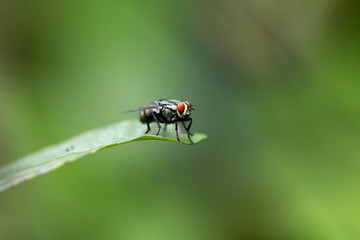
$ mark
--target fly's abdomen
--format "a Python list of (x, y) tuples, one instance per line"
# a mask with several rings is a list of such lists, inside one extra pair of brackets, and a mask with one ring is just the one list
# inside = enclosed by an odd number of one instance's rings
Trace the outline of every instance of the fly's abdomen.
[(145, 123), (154, 121), (153, 117), (151, 113), (151, 109), (145, 109), (141, 111), (139, 115), (139, 118), (142, 123)]

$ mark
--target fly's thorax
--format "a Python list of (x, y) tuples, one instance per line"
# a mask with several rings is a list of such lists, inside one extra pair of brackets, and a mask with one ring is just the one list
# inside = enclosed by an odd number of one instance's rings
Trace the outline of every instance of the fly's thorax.
[(176, 114), (176, 112), (171, 108), (163, 108), (162, 113), (163, 116), (165, 117), (166, 121), (171, 122), (174, 117)]

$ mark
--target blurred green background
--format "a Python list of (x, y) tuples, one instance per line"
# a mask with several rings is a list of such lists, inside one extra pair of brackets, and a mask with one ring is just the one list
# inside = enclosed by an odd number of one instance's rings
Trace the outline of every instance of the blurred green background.
[(0, 12), (0, 166), (20, 157), (85, 131), (129, 118), (137, 118), (136, 114), (120, 114), (121, 111), (145, 105), (159, 98), (173, 98), (191, 101), (197, 110), (193, 114), (193, 132), (203, 132), (209, 134), (209, 139), (195, 146), (153, 141), (132, 143), (108, 149), (65, 166), (58, 170), (0, 194), (0, 239), (122, 239), (137, 240), (312, 239), (360, 239), (360, 60), (359, 1), (343, 0), (294, 1), (264, 0), (223, 1), (219, 0), (175, 1), (48, 1), (1, 0)]

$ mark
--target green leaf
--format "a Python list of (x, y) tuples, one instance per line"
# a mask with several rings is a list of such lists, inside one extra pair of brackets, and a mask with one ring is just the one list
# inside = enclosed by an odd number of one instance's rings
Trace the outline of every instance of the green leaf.
[[(145, 140), (160, 140), (178, 142), (176, 138), (175, 131), (169, 128), (167, 131), (161, 131), (161, 136), (154, 135), (158, 129), (156, 128), (148, 134), (144, 134), (147, 128), (145, 125), (134, 119), (135, 120), (128, 120), (117, 123), (101, 128), (89, 131), (58, 144), (50, 146), (37, 152), (20, 159), (0, 169), (0, 192), (36, 177), (47, 173), (60, 167), (66, 163), (74, 161), (86, 155), (94, 153), (102, 149), (113, 146), (136, 141)], [(194, 134), (191, 138), (195, 145), (208, 137), (204, 134)], [(185, 133), (179, 134), (181, 143), (191, 145), (190, 141)]]

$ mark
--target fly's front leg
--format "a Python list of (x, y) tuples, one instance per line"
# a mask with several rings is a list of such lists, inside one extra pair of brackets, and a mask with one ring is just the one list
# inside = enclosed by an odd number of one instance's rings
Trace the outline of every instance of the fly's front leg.
[[(185, 129), (185, 130), (190, 133), (188, 134), (192, 136), (195, 134), (189, 132), (190, 129), (192, 123), (192, 119), (191, 118), (182, 122)], [(190, 123), (186, 128), (185, 121), (190, 121)]]
[[(192, 118), (188, 118), (188, 119), (182, 122), (185, 129), (186, 129), (188, 138), (191, 143), (194, 144), (190, 137), (190, 135), (194, 135), (190, 133), (190, 130), (189, 132), (192, 122)], [(190, 121), (189, 125), (187, 126), (189, 127), (186, 127), (185, 122), (186, 121)]]
[(158, 128), (158, 130), (156, 134), (157, 135), (159, 135), (161, 128), (159, 121), (157, 118), (155, 113), (153, 112), (152, 111), (152, 115), (157, 124)]

